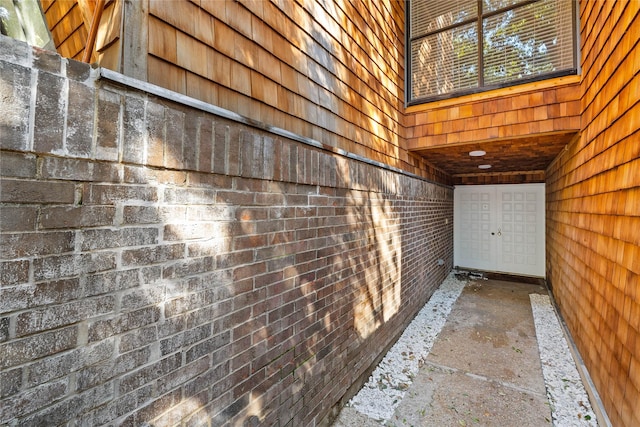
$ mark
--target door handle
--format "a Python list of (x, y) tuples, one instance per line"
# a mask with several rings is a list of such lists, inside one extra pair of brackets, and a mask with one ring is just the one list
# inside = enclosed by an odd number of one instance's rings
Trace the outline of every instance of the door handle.
[(502, 232), (501, 234), (501, 228), (499, 228), (497, 234), (499, 236), (501, 236)]

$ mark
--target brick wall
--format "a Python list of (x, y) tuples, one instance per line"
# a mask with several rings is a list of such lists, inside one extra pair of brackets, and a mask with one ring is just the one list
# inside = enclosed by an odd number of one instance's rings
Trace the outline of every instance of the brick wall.
[(326, 423), (334, 406), (411, 319), (452, 267), (452, 189), (242, 124), (94, 77), (98, 71), (0, 36), (1, 161), (0, 216), (0, 424), (39, 425), (75, 422), (85, 425), (169, 425), (198, 423), (296, 426)]
[(585, 2), (580, 3), (582, 67), (582, 135), (547, 169), (547, 276), (562, 313), (602, 399), (608, 414), (614, 426), (639, 426), (640, 421), (640, 259), (640, 134), (638, 130), (640, 75), (638, 35), (640, 31), (640, 2)]

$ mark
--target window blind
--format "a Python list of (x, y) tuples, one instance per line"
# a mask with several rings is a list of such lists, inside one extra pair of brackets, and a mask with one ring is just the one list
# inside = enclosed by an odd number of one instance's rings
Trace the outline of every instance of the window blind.
[(433, 31), (442, 29), (457, 23), (461, 23), (471, 19), (476, 19), (478, 15), (477, 4), (477, 0), (426, 1), (415, 1), (411, 3), (411, 37), (418, 37)]
[(574, 39), (575, 26), (572, 0), (412, 0), (409, 9), (409, 50), (408, 55), (409, 101), (456, 94), (500, 86), (562, 73), (575, 73), (576, 65)]
[(411, 60), (412, 80), (413, 87), (412, 92), (415, 97), (423, 97), (436, 94), (438, 95), (478, 86), (478, 71), (477, 38), (476, 24), (472, 23), (445, 31), (435, 33), (423, 38), (416, 43), (412, 44)]
[(483, 35), (484, 81), (485, 85), (506, 82), (573, 67), (573, 41), (571, 3), (557, 0), (545, 0), (516, 8), (483, 20)]

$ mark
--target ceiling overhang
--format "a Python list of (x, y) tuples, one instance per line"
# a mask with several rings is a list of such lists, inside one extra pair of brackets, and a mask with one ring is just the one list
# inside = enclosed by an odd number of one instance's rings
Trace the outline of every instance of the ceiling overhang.
[[(517, 173), (540, 171), (545, 171), (550, 164), (560, 153), (578, 134), (578, 130), (566, 130), (566, 131), (542, 133), (538, 134), (504, 138), (495, 138), (486, 140), (454, 144), (449, 144), (411, 149), (410, 151), (421, 156), (428, 162), (439, 169), (454, 177), (461, 176), (483, 174)], [(469, 156), (471, 151), (483, 151), (487, 153), (482, 156)], [(478, 167), (482, 165), (490, 165), (490, 168), (482, 169)]]

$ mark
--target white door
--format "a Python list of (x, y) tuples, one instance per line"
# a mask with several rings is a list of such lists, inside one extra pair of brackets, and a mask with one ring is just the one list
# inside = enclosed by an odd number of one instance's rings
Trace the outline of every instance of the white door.
[(545, 193), (544, 184), (521, 184), (511, 185), (456, 186), (454, 194), (454, 264), (460, 267), (474, 269), (544, 277), (545, 273)]

